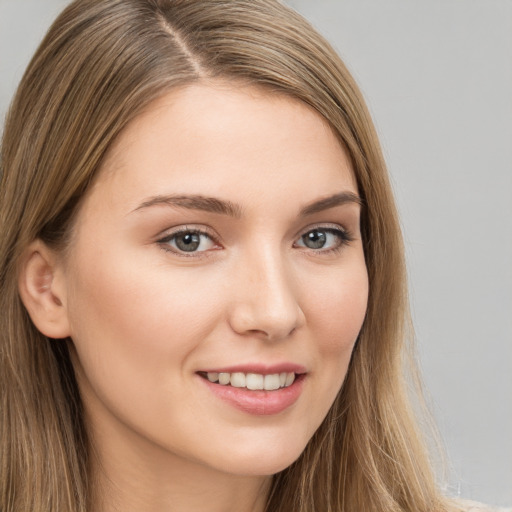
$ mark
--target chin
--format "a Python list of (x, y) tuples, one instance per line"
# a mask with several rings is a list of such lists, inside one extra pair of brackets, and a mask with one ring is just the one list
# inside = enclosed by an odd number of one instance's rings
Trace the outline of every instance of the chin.
[(301, 444), (300, 446), (272, 446), (266, 449), (254, 449), (247, 452), (235, 454), (227, 460), (225, 460), (224, 468), (229, 468), (227, 472), (242, 476), (272, 476), (282, 471), (294, 463), (300, 456), (304, 450), (305, 446)]

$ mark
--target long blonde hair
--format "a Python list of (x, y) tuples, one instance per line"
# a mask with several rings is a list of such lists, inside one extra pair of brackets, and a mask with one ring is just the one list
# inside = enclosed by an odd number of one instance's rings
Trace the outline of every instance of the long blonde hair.
[(176, 87), (215, 77), (250, 83), (297, 98), (315, 108), (329, 123), (350, 154), (364, 205), (362, 228), (370, 291), (367, 315), (355, 348), (345, 383), (325, 420), (295, 464), (275, 476), (267, 507), (268, 512), (359, 511), (374, 512), (447, 510), (437, 491), (409, 404), (403, 375), (407, 300), (401, 235), (389, 181), (372, 122), (356, 84), (329, 44), (300, 16), (276, 0), (76, 0), (58, 17), (29, 65), (7, 117), (1, 151), (0, 226), (0, 386), (0, 511), (83, 512), (90, 510), (89, 445), (82, 417), (82, 406), (65, 340), (49, 340), (35, 329), (18, 296), (17, 285), (20, 257), (29, 243), (38, 238), (58, 249), (65, 248), (82, 197), (96, 174), (109, 147), (123, 129), (156, 98)]

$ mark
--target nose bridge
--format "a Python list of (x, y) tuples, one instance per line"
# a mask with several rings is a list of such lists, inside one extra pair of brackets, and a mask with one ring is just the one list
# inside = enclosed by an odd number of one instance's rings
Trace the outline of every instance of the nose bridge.
[(239, 333), (257, 333), (271, 339), (279, 339), (287, 336), (303, 323), (304, 317), (294, 284), (290, 265), (278, 244), (265, 244), (249, 249), (240, 262), (240, 272), (237, 280), (238, 284), (238, 290), (231, 320), (233, 328)]

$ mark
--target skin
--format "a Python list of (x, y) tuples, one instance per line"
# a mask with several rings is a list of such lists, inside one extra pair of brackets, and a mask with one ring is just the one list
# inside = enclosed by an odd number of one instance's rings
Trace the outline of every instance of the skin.
[[(76, 219), (71, 246), (59, 263), (58, 276), (64, 291), (59, 299), (66, 312), (73, 360), (97, 457), (95, 461), (98, 507), (103, 511), (202, 511), (206, 502), (210, 511), (262, 511), (271, 475), (289, 466), (300, 454), (327, 413), (345, 377), (352, 350), (363, 321), (367, 304), (368, 282), (359, 228), (360, 206), (355, 200), (305, 215), (300, 213), (307, 205), (339, 193), (358, 193), (348, 156), (324, 120), (309, 107), (293, 99), (252, 88), (212, 82), (173, 91), (156, 102), (124, 131), (110, 152)], [(248, 363), (302, 365), (307, 372), (298, 401), (279, 414), (260, 416), (244, 412), (215, 397), (197, 371)], [(235, 215), (161, 203), (153, 198), (166, 195), (202, 195), (231, 202)], [(179, 228), (204, 230), (198, 251), (181, 254), (172, 235)], [(302, 236), (316, 228), (328, 237), (323, 249), (307, 247)]]

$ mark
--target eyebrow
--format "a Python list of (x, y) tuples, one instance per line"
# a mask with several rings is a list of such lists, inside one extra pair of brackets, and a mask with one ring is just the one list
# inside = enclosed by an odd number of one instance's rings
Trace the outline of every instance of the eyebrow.
[(134, 211), (137, 211), (157, 205), (164, 205), (175, 206), (187, 209), (199, 210), (213, 213), (222, 214), (237, 218), (241, 218), (242, 210), (240, 206), (228, 201), (200, 195), (170, 195), (162, 196), (158, 195), (150, 198), (139, 205)]
[[(226, 215), (239, 219), (242, 215), (242, 207), (232, 202), (216, 198), (199, 195), (160, 195), (149, 198), (139, 205), (134, 211), (138, 211), (144, 209), (157, 205), (162, 205), (175, 206), (187, 209), (197, 210)], [(345, 191), (321, 199), (313, 202), (300, 209), (300, 216), (307, 216), (335, 207), (350, 203), (362, 205), (363, 201), (356, 193)]]
[(303, 207), (300, 212), (300, 216), (308, 216), (328, 209), (339, 206), (352, 203), (361, 206), (363, 205), (363, 201), (357, 194), (348, 191), (344, 191), (313, 202)]

